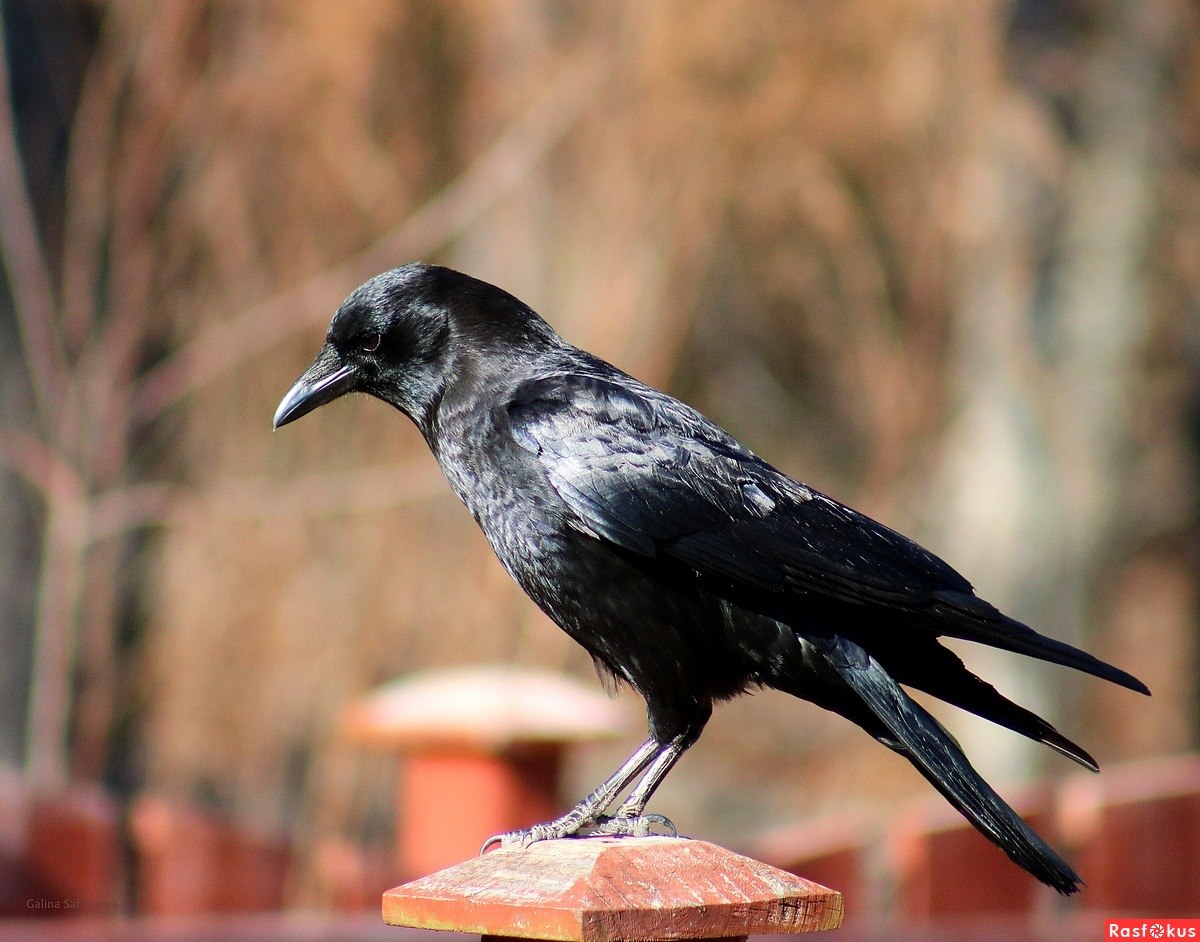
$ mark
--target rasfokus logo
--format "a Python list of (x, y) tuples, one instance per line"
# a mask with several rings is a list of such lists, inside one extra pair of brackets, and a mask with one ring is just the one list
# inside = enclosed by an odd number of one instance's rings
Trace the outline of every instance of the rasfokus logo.
[(1171, 940), (1176, 939), (1200, 939), (1200, 919), (1160, 918), (1136, 918), (1106, 919), (1105, 939), (1115, 939)]

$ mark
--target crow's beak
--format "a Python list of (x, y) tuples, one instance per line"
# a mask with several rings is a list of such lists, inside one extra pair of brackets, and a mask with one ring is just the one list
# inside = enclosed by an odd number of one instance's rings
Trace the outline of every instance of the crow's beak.
[(325, 404), (354, 389), (358, 379), (358, 373), (355, 365), (344, 365), (334, 349), (326, 345), (306, 371), (300, 377), (283, 398), (274, 416), (273, 427), (277, 429), (305, 415), (320, 406)]

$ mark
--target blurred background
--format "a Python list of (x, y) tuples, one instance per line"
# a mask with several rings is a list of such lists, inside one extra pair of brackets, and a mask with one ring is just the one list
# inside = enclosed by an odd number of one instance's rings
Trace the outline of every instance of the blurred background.
[[(346, 718), (382, 683), (483, 664), (559, 672), (598, 694), (589, 658), (529, 604), (499, 566), (409, 423), (376, 400), (348, 399), (274, 435), (269, 421), (279, 399), (316, 350), (333, 309), (363, 279), (413, 259), (449, 264), (508, 289), (540, 311), (565, 337), (697, 406), (778, 467), (921, 540), (1012, 615), (1134, 672), (1153, 688), (1152, 700), (1014, 656), (959, 648), (970, 665), (1093, 752), (1107, 771), (1097, 779), (1004, 731), (937, 709), (982, 771), (1076, 859), (1090, 885), (1071, 910), (1200, 913), (1200, 804), (1196, 510), (1200, 333), (1200, 12), (1190, 0), (778, 0), (590, 3), (579, 0), (264, 1), (4, 0), (0, 111), (0, 529), (0, 849), (4, 911), (20, 917), (376, 907), (380, 890), (404, 877), (404, 760), (421, 737), (371, 739)], [(918, 774), (844, 721), (778, 694), (727, 703), (654, 801), (685, 831), (828, 877), (868, 917), (937, 918), (937, 896), (958, 833)], [(641, 701), (626, 692), (593, 732), (567, 735), (558, 802), (570, 805), (641, 741)], [(988, 847), (967, 843), (1001, 891), (980, 912), (1064, 913)], [(208, 889), (241, 853), (265, 885), (240, 899)], [(472, 750), (510, 768), (524, 747), (512, 731)], [(31, 912), (35, 900), (86, 901), (71, 912)], [(91, 866), (86, 877), (59, 874), (68, 859)]]

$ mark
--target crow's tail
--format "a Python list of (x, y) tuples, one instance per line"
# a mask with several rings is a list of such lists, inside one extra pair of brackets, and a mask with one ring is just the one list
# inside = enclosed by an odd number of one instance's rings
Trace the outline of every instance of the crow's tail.
[(921, 690), (969, 712), (1047, 745), (1093, 771), (1099, 771), (1096, 762), (1083, 748), (1061, 734), (1048, 722), (1000, 694), (995, 688), (972, 673), (955, 653), (935, 642), (928, 644), (915, 657), (911, 644), (885, 644), (881, 641), (871, 646), (872, 654), (898, 683)]
[(1109, 681), (1137, 692), (1149, 695), (1150, 691), (1142, 681), (1127, 672), (1105, 662), (1086, 652), (1065, 643), (1041, 634), (1028, 626), (1005, 615), (989, 603), (969, 593), (948, 591), (933, 592), (935, 604), (931, 611), (936, 618), (935, 626), (940, 634), (984, 644), (1075, 669)]
[(875, 659), (855, 643), (836, 637), (824, 645), (826, 660), (859, 700), (866, 711), (851, 710), (848, 714), (886, 745), (904, 756), (981, 832), (1005, 852), (1017, 864), (1064, 895), (1078, 891), (1081, 880), (1069, 865), (1018, 817), (974, 769), (956, 742), (929, 713), (911, 699)]

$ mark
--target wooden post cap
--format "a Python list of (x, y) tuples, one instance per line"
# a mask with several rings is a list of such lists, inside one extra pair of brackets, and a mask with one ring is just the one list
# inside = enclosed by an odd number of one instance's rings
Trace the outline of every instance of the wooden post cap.
[(526, 849), (499, 849), (388, 891), (383, 898), (383, 921), (390, 925), (519, 938), (592, 942), (745, 937), (750, 934), (792, 933), (837, 928), (843, 917), (842, 894), (705, 841), (666, 837), (626, 838), (591, 837), (539, 842)]

